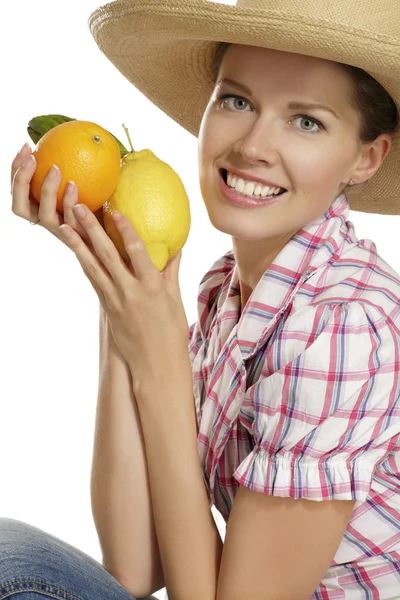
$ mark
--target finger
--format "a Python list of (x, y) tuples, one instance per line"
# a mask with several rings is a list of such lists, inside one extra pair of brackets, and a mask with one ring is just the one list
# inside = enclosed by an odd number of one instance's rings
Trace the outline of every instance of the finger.
[[(107, 234), (103, 229), (94, 214), (83, 205), (77, 205), (74, 209), (75, 214), (87, 233), (95, 252), (103, 265), (109, 273), (113, 281), (119, 288), (125, 288), (127, 280), (127, 275), (131, 276), (128, 269), (122, 259), (114, 244)], [(82, 215), (78, 214), (81, 209)]]
[(73, 210), (74, 206), (76, 206), (79, 200), (77, 187), (75, 183), (71, 181), (68, 181), (65, 190), (63, 203), (64, 207), (64, 222), (72, 227), (85, 242), (90, 245), (90, 240), (85, 230), (82, 226), (77, 219)]
[[(85, 274), (99, 298), (101, 303), (104, 305), (105, 297), (101, 289), (87, 269), (81, 264), (83, 270)], [(74, 251), (73, 248), (69, 246), (69, 242), (69, 238), (64, 235), (63, 230), (68, 227), (59, 226), (61, 227), (58, 230), (58, 234), (61, 239), (66, 245), (70, 247), (71, 250)]]
[(117, 221), (113, 219), (117, 229), (122, 237), (126, 251), (131, 261), (136, 278), (143, 281), (146, 279), (157, 283), (161, 281), (162, 275), (155, 267), (148, 253), (146, 246), (135, 229), (131, 221), (124, 216), (123, 214), (119, 213), (120, 217)]
[(48, 172), (41, 186), (40, 197), (39, 218), (41, 223), (48, 229), (52, 228), (55, 229), (59, 227), (63, 222), (61, 215), (56, 211), (57, 201), (57, 196), (62, 177), (61, 171), (56, 165), (52, 165), (51, 169)]
[[(64, 223), (59, 229), (61, 235), (65, 242), (75, 254), (83, 269), (88, 275), (88, 277), (101, 291), (103, 295), (110, 297), (115, 294), (115, 286), (112, 278), (101, 263), (99, 259), (90, 249), (73, 229)], [(93, 219), (97, 221), (93, 215)]]
[[(81, 265), (82, 269), (92, 286), (99, 298), (100, 302), (105, 304), (105, 296), (102, 291), (89, 272)], [(65, 240), (62, 233), (60, 237), (64, 242)]]
[(32, 202), (30, 199), (30, 183), (36, 168), (36, 161), (29, 155), (23, 165), (18, 168), (14, 175), (12, 187), (12, 212), (16, 215), (33, 222), (38, 221), (38, 210), (39, 206), (37, 202)]
[(12, 190), (13, 180), (16, 172), (20, 168), (27, 157), (32, 151), (29, 145), (30, 144), (25, 144), (18, 153), (14, 159), (11, 165), (11, 192)]
[[(77, 204), (79, 200), (78, 188), (74, 182), (68, 181), (65, 191), (64, 198), (64, 222), (74, 229), (91, 250), (94, 250), (92, 242), (83, 226), (82, 226), (77, 218), (73, 209)], [(96, 217), (100, 222), (99, 218), (97, 214), (98, 212), (94, 213)], [(101, 222), (103, 229), (103, 219)]]
[(93, 213), (96, 217), (103, 229), (105, 229), (104, 218), (104, 213), (103, 204), (98, 210)]

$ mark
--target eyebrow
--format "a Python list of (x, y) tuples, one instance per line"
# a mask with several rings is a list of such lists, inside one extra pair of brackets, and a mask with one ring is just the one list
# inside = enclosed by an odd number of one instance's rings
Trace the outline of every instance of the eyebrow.
[[(294, 110), (301, 109), (305, 110), (308, 109), (321, 109), (332, 113), (338, 120), (339, 118), (335, 111), (331, 108), (325, 105), (317, 103), (308, 103), (302, 102), (295, 101), (288, 103), (288, 109)], [(244, 85), (229, 78), (220, 78), (216, 85), (217, 86), (221, 84), (229, 84), (235, 87), (239, 88), (244, 91), (247, 95), (252, 96), (252, 92)]]

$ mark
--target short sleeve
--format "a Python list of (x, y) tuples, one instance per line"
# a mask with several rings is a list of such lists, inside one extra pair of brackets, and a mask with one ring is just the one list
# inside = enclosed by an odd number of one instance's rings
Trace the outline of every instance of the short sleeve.
[[(261, 375), (251, 392), (254, 414), (252, 429), (255, 446), (234, 472), (234, 478), (242, 485), (267, 495), (307, 499), (318, 501), (334, 499), (364, 501), (368, 495), (374, 470), (383, 461), (400, 448), (400, 427), (399, 334), (393, 323), (374, 306), (353, 301), (347, 303), (308, 307), (290, 316), (264, 358), (266, 377)], [(271, 365), (277, 365), (277, 370), (271, 369)]]

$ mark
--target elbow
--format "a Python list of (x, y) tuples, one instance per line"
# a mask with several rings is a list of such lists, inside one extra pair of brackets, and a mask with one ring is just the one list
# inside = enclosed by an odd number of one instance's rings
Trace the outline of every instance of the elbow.
[(113, 572), (103, 564), (103, 568), (113, 577), (114, 577), (123, 588), (135, 598), (139, 599), (149, 596), (165, 587), (165, 585), (163, 573), (151, 573), (147, 578), (144, 573), (137, 577), (131, 575), (130, 577), (125, 577), (120, 574), (117, 574)]

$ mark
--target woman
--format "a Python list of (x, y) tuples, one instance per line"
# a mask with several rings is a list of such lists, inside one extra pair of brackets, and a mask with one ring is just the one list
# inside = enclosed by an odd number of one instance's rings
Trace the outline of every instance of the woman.
[[(233, 249), (215, 262), (199, 283), (198, 319), (189, 329), (190, 374), (182, 356), (172, 382), (157, 375), (174, 362), (165, 355), (182, 353), (182, 346), (164, 339), (163, 352), (156, 350), (156, 333), (135, 343), (134, 312), (106, 303), (109, 281), (90, 272), (105, 314), (103, 325), (129, 369), (145, 444), (150, 486), (141, 490), (146, 504), (150, 495), (154, 519), (144, 540), (145, 560), (137, 547), (128, 557), (120, 550), (144, 514), (126, 512), (131, 532), (106, 526), (106, 511), (98, 510), (96, 522), (109, 573), (79, 551), (21, 522), (0, 519), (0, 592), (19, 594), (28, 578), (33, 596), (102, 598), (88, 588), (107, 581), (107, 598), (125, 598), (126, 592), (150, 594), (165, 584), (171, 600), (249, 598), (253, 600), (392, 599), (400, 597), (399, 455), (400, 435), (399, 324), (400, 276), (380, 257), (372, 240), (358, 240), (348, 210), (399, 215), (400, 7), (396, 1), (315, 3), (311, 0), (243, 0), (234, 7), (197, 0), (116, 1), (93, 13), (89, 24), (96, 41), (115, 66), (159, 107), (199, 139), (200, 188), (212, 225), (232, 237)], [(150, 298), (150, 280), (172, 314), (172, 297), (179, 303), (176, 261), (163, 282), (153, 272), (133, 231), (125, 224), (120, 227), (127, 245), (142, 251), (130, 253), (136, 279), (131, 298)], [(87, 228), (68, 242), (84, 268), (110, 246), (87, 214)], [(29, 220), (27, 189), (35, 168), (18, 155), (12, 166), (14, 213)], [(213, 502), (228, 523), (223, 546), (208, 509)], [(33, 560), (31, 550), (43, 545), (58, 558), (57, 575), (45, 555)], [(37, 216), (43, 226), (58, 233), (59, 215), (41, 219), (42, 202)], [(57, 184), (47, 184), (42, 195), (54, 208)], [(185, 332), (181, 306), (172, 321)], [(145, 346), (153, 371), (140, 356), (141, 344)], [(64, 220), (78, 231), (69, 210)], [(158, 382), (144, 385), (151, 371)], [(72, 207), (75, 199), (66, 197), (65, 204)]]

